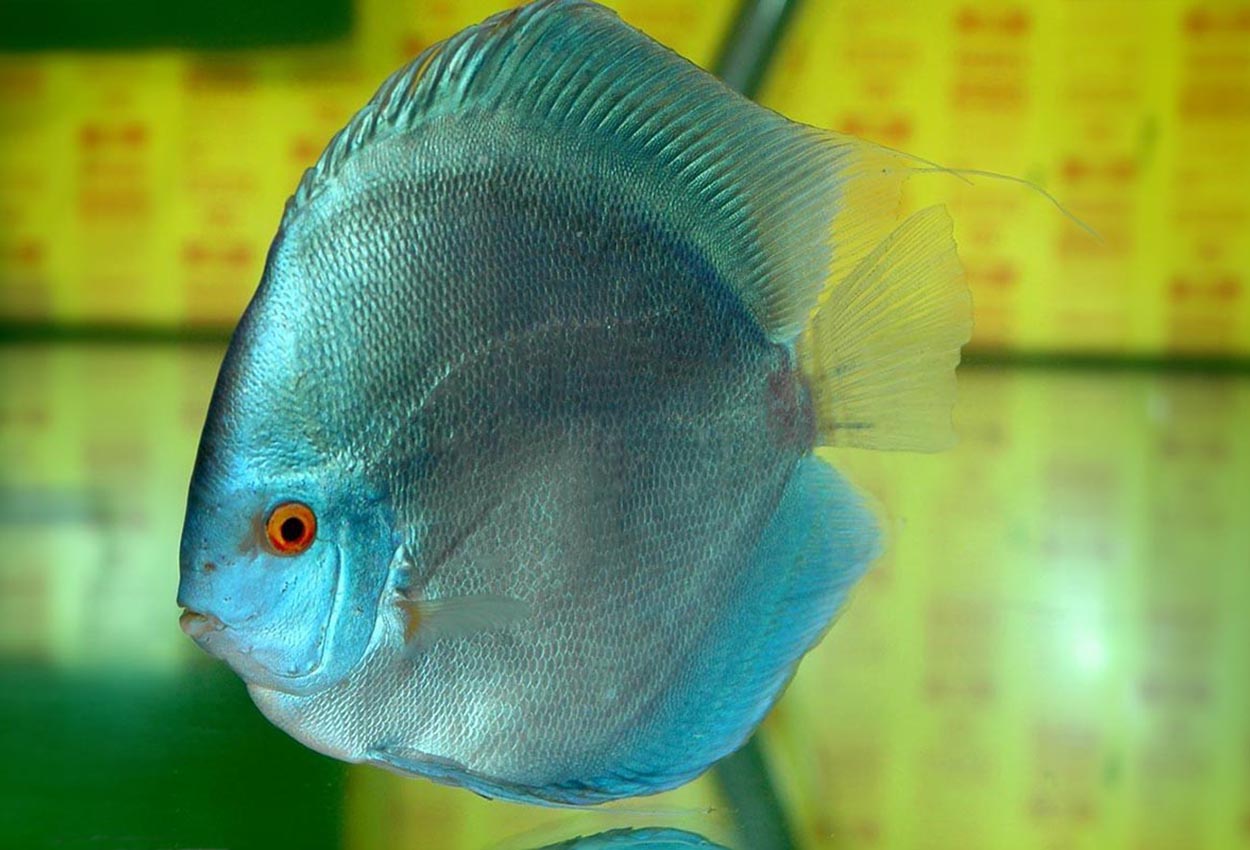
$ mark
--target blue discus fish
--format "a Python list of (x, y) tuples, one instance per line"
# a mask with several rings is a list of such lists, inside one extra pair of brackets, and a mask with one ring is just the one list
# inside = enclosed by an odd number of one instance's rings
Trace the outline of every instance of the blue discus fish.
[(875, 521), (851, 487), (813, 449), (822, 446), (933, 450), (949, 441), (955, 365), (970, 331), (970, 303), (945, 210), (935, 207), (895, 221), (909, 158), (858, 140), (795, 124), (754, 104), (590, 1), (542, 0), (465, 30), (398, 70), (329, 145), (288, 203), (257, 291), (236, 330), (214, 391), (188, 495), (178, 597), (184, 630), (243, 677), (256, 704), (277, 725), (319, 752), (518, 801), (583, 805), (682, 785), (743, 744), (879, 549)]

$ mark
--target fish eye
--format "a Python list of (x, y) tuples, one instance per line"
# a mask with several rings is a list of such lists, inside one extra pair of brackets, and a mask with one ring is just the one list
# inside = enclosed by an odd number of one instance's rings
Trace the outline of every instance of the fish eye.
[(285, 502), (273, 508), (266, 522), (266, 531), (269, 544), (276, 553), (284, 555), (295, 555), (304, 551), (312, 544), (316, 530), (316, 518), (311, 508), (301, 502)]

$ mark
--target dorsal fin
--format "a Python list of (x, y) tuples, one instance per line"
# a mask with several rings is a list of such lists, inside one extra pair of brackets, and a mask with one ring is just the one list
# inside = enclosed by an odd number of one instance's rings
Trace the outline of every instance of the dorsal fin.
[(338, 135), (304, 177), (287, 207), (285, 222), (336, 179), (346, 162), (363, 148), (393, 136), (416, 132), (436, 118), (455, 115), (459, 120), (507, 118), (505, 123), (575, 141), (582, 150), (600, 151), (651, 187), (694, 237), (774, 341), (792, 341), (802, 329), (826, 281), (837, 281), (893, 229), (901, 183), (909, 167), (903, 156), (858, 140), (796, 124), (741, 97), (709, 74), (621, 21), (614, 13), (586, 0), (542, 0), (492, 17), (430, 48), (390, 77)]

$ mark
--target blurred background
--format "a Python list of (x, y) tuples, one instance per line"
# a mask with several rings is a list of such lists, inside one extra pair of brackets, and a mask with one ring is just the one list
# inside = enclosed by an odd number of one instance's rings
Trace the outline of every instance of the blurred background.
[(185, 489), (212, 383), (229, 331), (255, 286), (286, 197), (328, 140), (389, 72), (428, 45), (511, 3), (486, 0), (112, 0), (0, 0), (0, 847), (317, 847), (526, 850), (621, 826), (676, 826), (737, 850), (785, 848), (1123, 848), (1130, 850), (1250, 849), (1250, 166), (1250, 2), (1242, 0), (621, 0), (609, 2), (624, 18), (788, 117), (870, 138), (946, 165), (1022, 176), (1051, 192), (1102, 236), (1093, 240), (1033, 190), (989, 178), (917, 174), (907, 203), (948, 202), (976, 302), (976, 331), (961, 374), (960, 447), (932, 458), (841, 452), (830, 457), (884, 505), (891, 547), (748, 749), (681, 791), (589, 813), (529, 809), (318, 757), (267, 725), (232, 674), (200, 653), (176, 628), (177, 547)]

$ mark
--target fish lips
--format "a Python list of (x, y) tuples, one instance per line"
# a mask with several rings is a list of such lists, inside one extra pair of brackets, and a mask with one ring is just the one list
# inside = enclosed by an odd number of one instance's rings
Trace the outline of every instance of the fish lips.
[(198, 643), (202, 640), (206, 640), (211, 633), (219, 631), (225, 628), (224, 624), (215, 616), (201, 613), (192, 609), (184, 609), (179, 619), (179, 626), (184, 633)]

